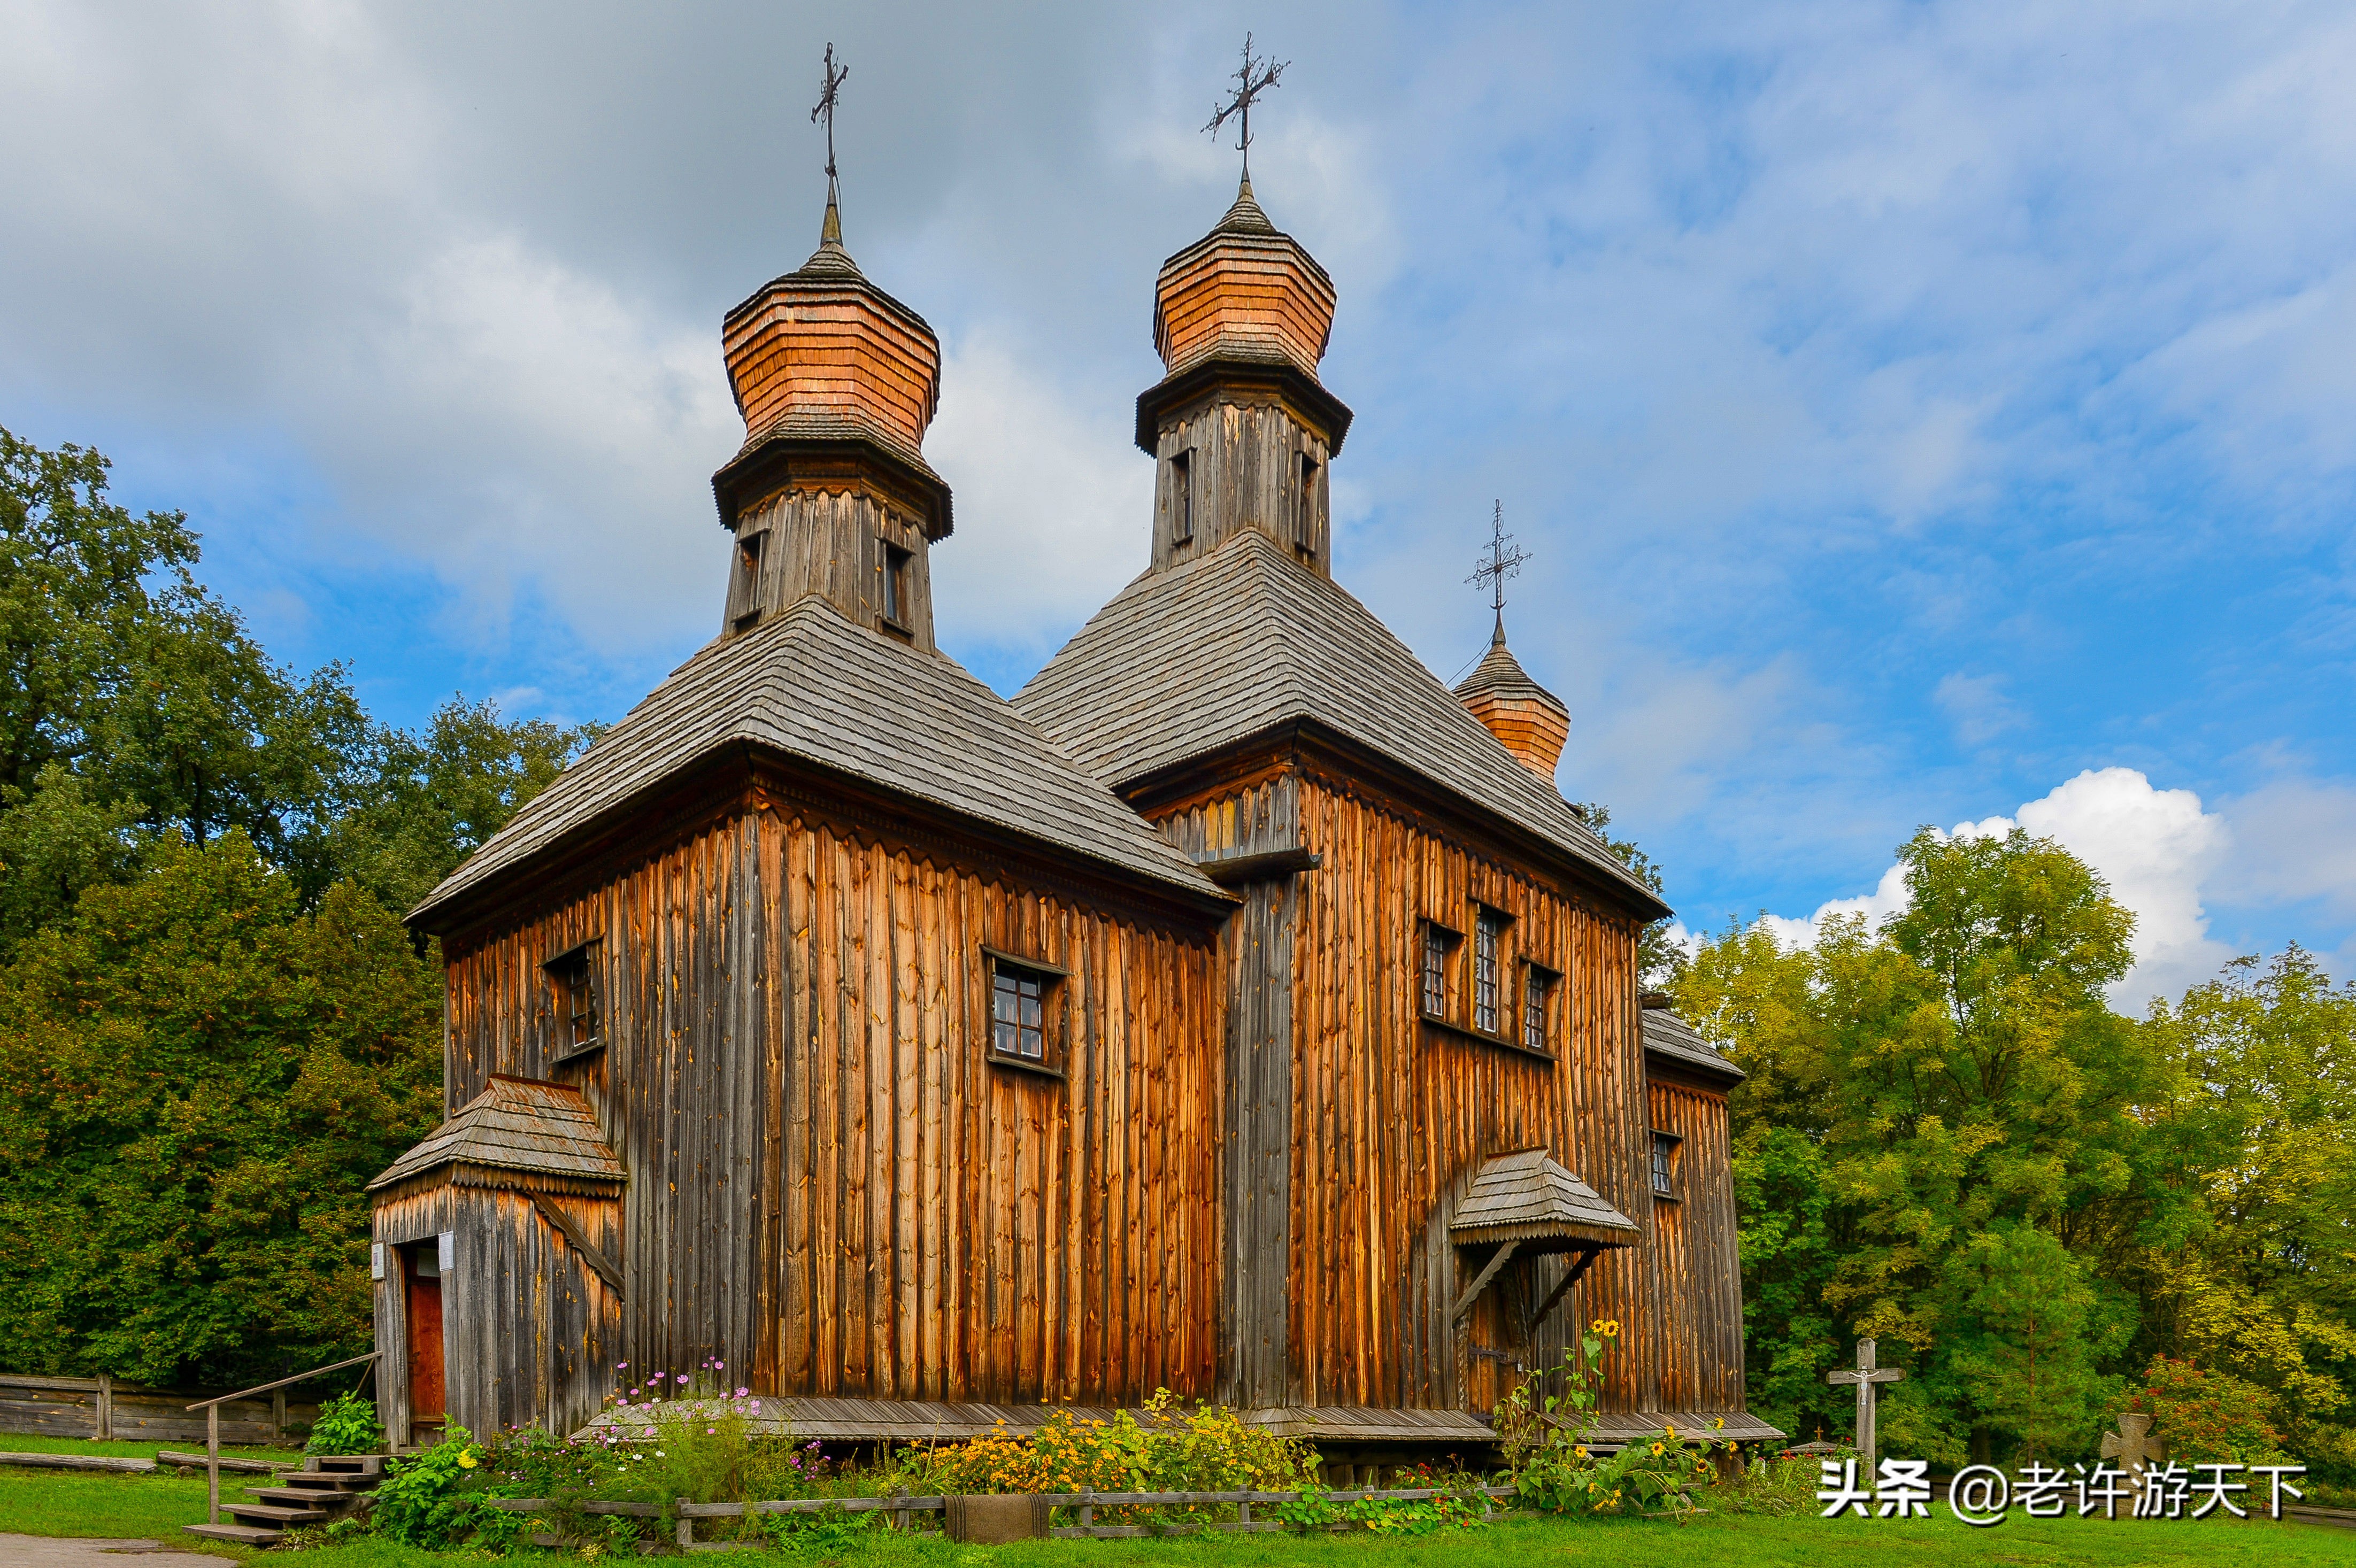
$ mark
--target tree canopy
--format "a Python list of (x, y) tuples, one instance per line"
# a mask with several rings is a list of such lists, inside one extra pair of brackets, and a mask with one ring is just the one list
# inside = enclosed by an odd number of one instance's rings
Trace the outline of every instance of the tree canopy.
[(0, 1022), (13, 1046), (0, 1060), (0, 1368), (48, 1373), (109, 1372), (156, 1381), (242, 1381), (363, 1349), (369, 1341), (365, 1182), (441, 1118), (441, 991), (439, 953), (402, 930), (399, 917), (561, 771), (594, 731), (502, 717), (491, 704), (451, 700), (420, 734), (372, 722), (335, 665), (301, 677), (269, 659), (235, 613), (196, 581), (199, 541), (179, 513), (134, 516), (108, 497), (106, 460), (72, 445), (45, 451), (0, 429)]

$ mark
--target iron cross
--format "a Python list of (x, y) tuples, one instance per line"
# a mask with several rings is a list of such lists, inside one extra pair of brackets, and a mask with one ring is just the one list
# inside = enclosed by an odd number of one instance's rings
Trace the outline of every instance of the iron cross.
[(1837, 1371), (1827, 1374), (1827, 1381), (1836, 1385), (1854, 1383), (1857, 1387), (1857, 1430), (1856, 1445), (1866, 1471), (1870, 1475), (1877, 1467), (1876, 1385), (1901, 1381), (1905, 1374), (1901, 1369), (1876, 1369), (1876, 1341), (1869, 1337), (1857, 1342), (1857, 1368), (1853, 1371)]
[(814, 123), (823, 120), (826, 133), (827, 160), (825, 171), (829, 177), (830, 197), (837, 174), (832, 136), (840, 90), (848, 74), (847, 66), (837, 69), (830, 41), (827, 46), (823, 69), (821, 95), (810, 116)]
[(1498, 500), (1493, 517), (1493, 532), (1486, 556), (1466, 580), (1467, 585), (1491, 589), (1494, 613), (1501, 629), (1505, 580), (1515, 575), (1529, 558), (1519, 547), (1506, 548), (1513, 536), (1502, 528), (1502, 502)]
[(1278, 86), (1280, 74), (1291, 62), (1269, 63), (1265, 59), (1255, 59), (1252, 51), (1252, 35), (1248, 31), (1242, 55), (1242, 64), (1236, 75), (1238, 84), (1229, 101), (1217, 108), (1213, 118), (1203, 129), (1205, 133), (1216, 133), (1231, 117), (1240, 117), (1238, 147), (1243, 155), (1242, 177), (1248, 182), (1249, 109), (1258, 97)]

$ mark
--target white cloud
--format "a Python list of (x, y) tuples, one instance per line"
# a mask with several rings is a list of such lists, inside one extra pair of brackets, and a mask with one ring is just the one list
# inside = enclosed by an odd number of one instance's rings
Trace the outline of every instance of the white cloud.
[[(1958, 823), (1948, 832), (1956, 838), (1999, 837), (2017, 825), (2037, 837), (2052, 838), (2103, 876), (2116, 899), (2137, 916), (2132, 948), (2136, 965), (2111, 991), (2114, 1004), (2137, 1012), (2152, 995), (2172, 995), (2212, 975), (2234, 953), (2231, 945), (2211, 939), (2201, 888), (2222, 865), (2233, 837), (2223, 815), (2204, 810), (2199, 795), (2186, 789), (2158, 790), (2137, 770), (2114, 767), (2084, 771), (2010, 816)], [(1910, 894), (1903, 866), (1892, 864), (1869, 895), (1826, 901), (1807, 918), (1762, 917), (1780, 943), (1812, 946), (1831, 916), (1863, 913), (1875, 925), (1907, 907)]]

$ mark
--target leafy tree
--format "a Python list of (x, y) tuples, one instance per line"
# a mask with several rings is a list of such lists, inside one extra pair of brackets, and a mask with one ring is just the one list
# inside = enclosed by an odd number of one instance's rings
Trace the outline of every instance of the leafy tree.
[(2147, 1234), (2122, 1272), (2147, 1300), (2142, 1348), (2153, 1355), (2216, 1373), (2220, 1387), (2253, 1384), (2272, 1398), (2271, 1422), (2288, 1449), (2331, 1478), (2356, 1482), (2356, 983), (2335, 987), (2313, 956), (2295, 945), (2267, 963), (2237, 958), (2218, 979), (2190, 989), (2176, 1006), (2156, 1005), (2145, 1031), (2149, 1049), (2177, 1074), (2171, 1095), (2151, 1116), (2154, 1139), (2169, 1151), (2168, 1182), (2201, 1200), (2201, 1223), (2186, 1232)]
[(392, 731), (380, 735), (367, 800), (337, 820), (328, 837), (327, 862), (337, 875), (351, 877), (395, 912), (406, 912), (562, 772), (572, 757), (602, 732), (599, 726), (563, 727), (543, 720), (507, 720), (489, 700), (472, 705), (455, 698), (436, 712), (423, 735)]
[(265, 1373), (355, 1353), (369, 1340), (366, 1182), (437, 1123), (442, 1106), (439, 980), (388, 912), (350, 882), (331, 888), (314, 914), (300, 911), (291, 877), (268, 864), (242, 831), (233, 829), (200, 847), (171, 833), (154, 845), (145, 874), (128, 885), (90, 887), (69, 918), (31, 938), (0, 976), (0, 1026), (12, 1048), (0, 1055), (0, 1365), (50, 1373), (111, 1372), (160, 1382), (260, 1381)]
[(369, 729), (341, 667), (330, 666), (301, 682), (269, 660), (235, 614), (193, 579), (198, 541), (181, 513), (133, 515), (106, 496), (107, 460), (70, 443), (47, 452), (0, 429), (0, 811), (27, 805), (37, 792), (75, 778), (80, 789), (50, 810), (52, 830), (70, 819), (80, 849), (69, 854), (60, 889), (77, 887), (77, 875), (127, 872), (132, 861), (96, 852), (87, 832), (96, 822), (137, 823), (151, 834), (175, 828), (197, 844), (238, 827), (277, 861), (292, 862), (357, 795)]
[[(1870, 1334), (1915, 1374), (1890, 1401), (1888, 1436), (1945, 1460), (2023, 1444), (2055, 1453), (2083, 1445), (2107, 1359), (2124, 1348), (2113, 1301), (2054, 1261), (2087, 1241), (2132, 1228), (2149, 1200), (2137, 1186), (2143, 1127), (2136, 1115), (2163, 1077), (2103, 999), (2103, 987), (2126, 970), (2131, 918), (2092, 871), (2055, 845), (2018, 831), (2002, 839), (1954, 840), (1927, 829), (1901, 848), (1914, 901), (1877, 933), (1858, 919), (1828, 923), (1813, 950), (1782, 950), (1763, 929), (1730, 932), (1705, 946), (1678, 987), (1682, 1003), (1751, 1075), (1731, 1097), (1748, 1298), (1785, 1302), (1790, 1312), (1748, 1312), (1751, 1364), (1770, 1419), (1801, 1431), (1815, 1419), (1847, 1424), (1846, 1406), (1815, 1383), (1849, 1338)], [(2021, 1393), (2034, 1374), (2078, 1394), (2039, 1402)], [(2067, 1311), (2023, 1308), (2025, 1296), (2051, 1287), (2068, 1296)]]

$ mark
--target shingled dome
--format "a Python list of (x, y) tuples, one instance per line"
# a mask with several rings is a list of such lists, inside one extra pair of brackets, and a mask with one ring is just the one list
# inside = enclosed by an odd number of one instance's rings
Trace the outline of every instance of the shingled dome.
[(487, 1088), (368, 1185), (372, 1192), (452, 1165), (533, 1173), (595, 1183), (622, 1184), (626, 1179), (625, 1168), (605, 1139), (589, 1105), (575, 1089), (553, 1083), (497, 1075)]
[(1640, 1237), (1639, 1227), (1574, 1174), (1552, 1159), (1544, 1148), (1532, 1148), (1494, 1157), (1482, 1167), (1466, 1199), (1459, 1205), (1450, 1223), (1450, 1240), (1458, 1246), (1516, 1242), (1522, 1253), (1580, 1251), (1633, 1245)]

